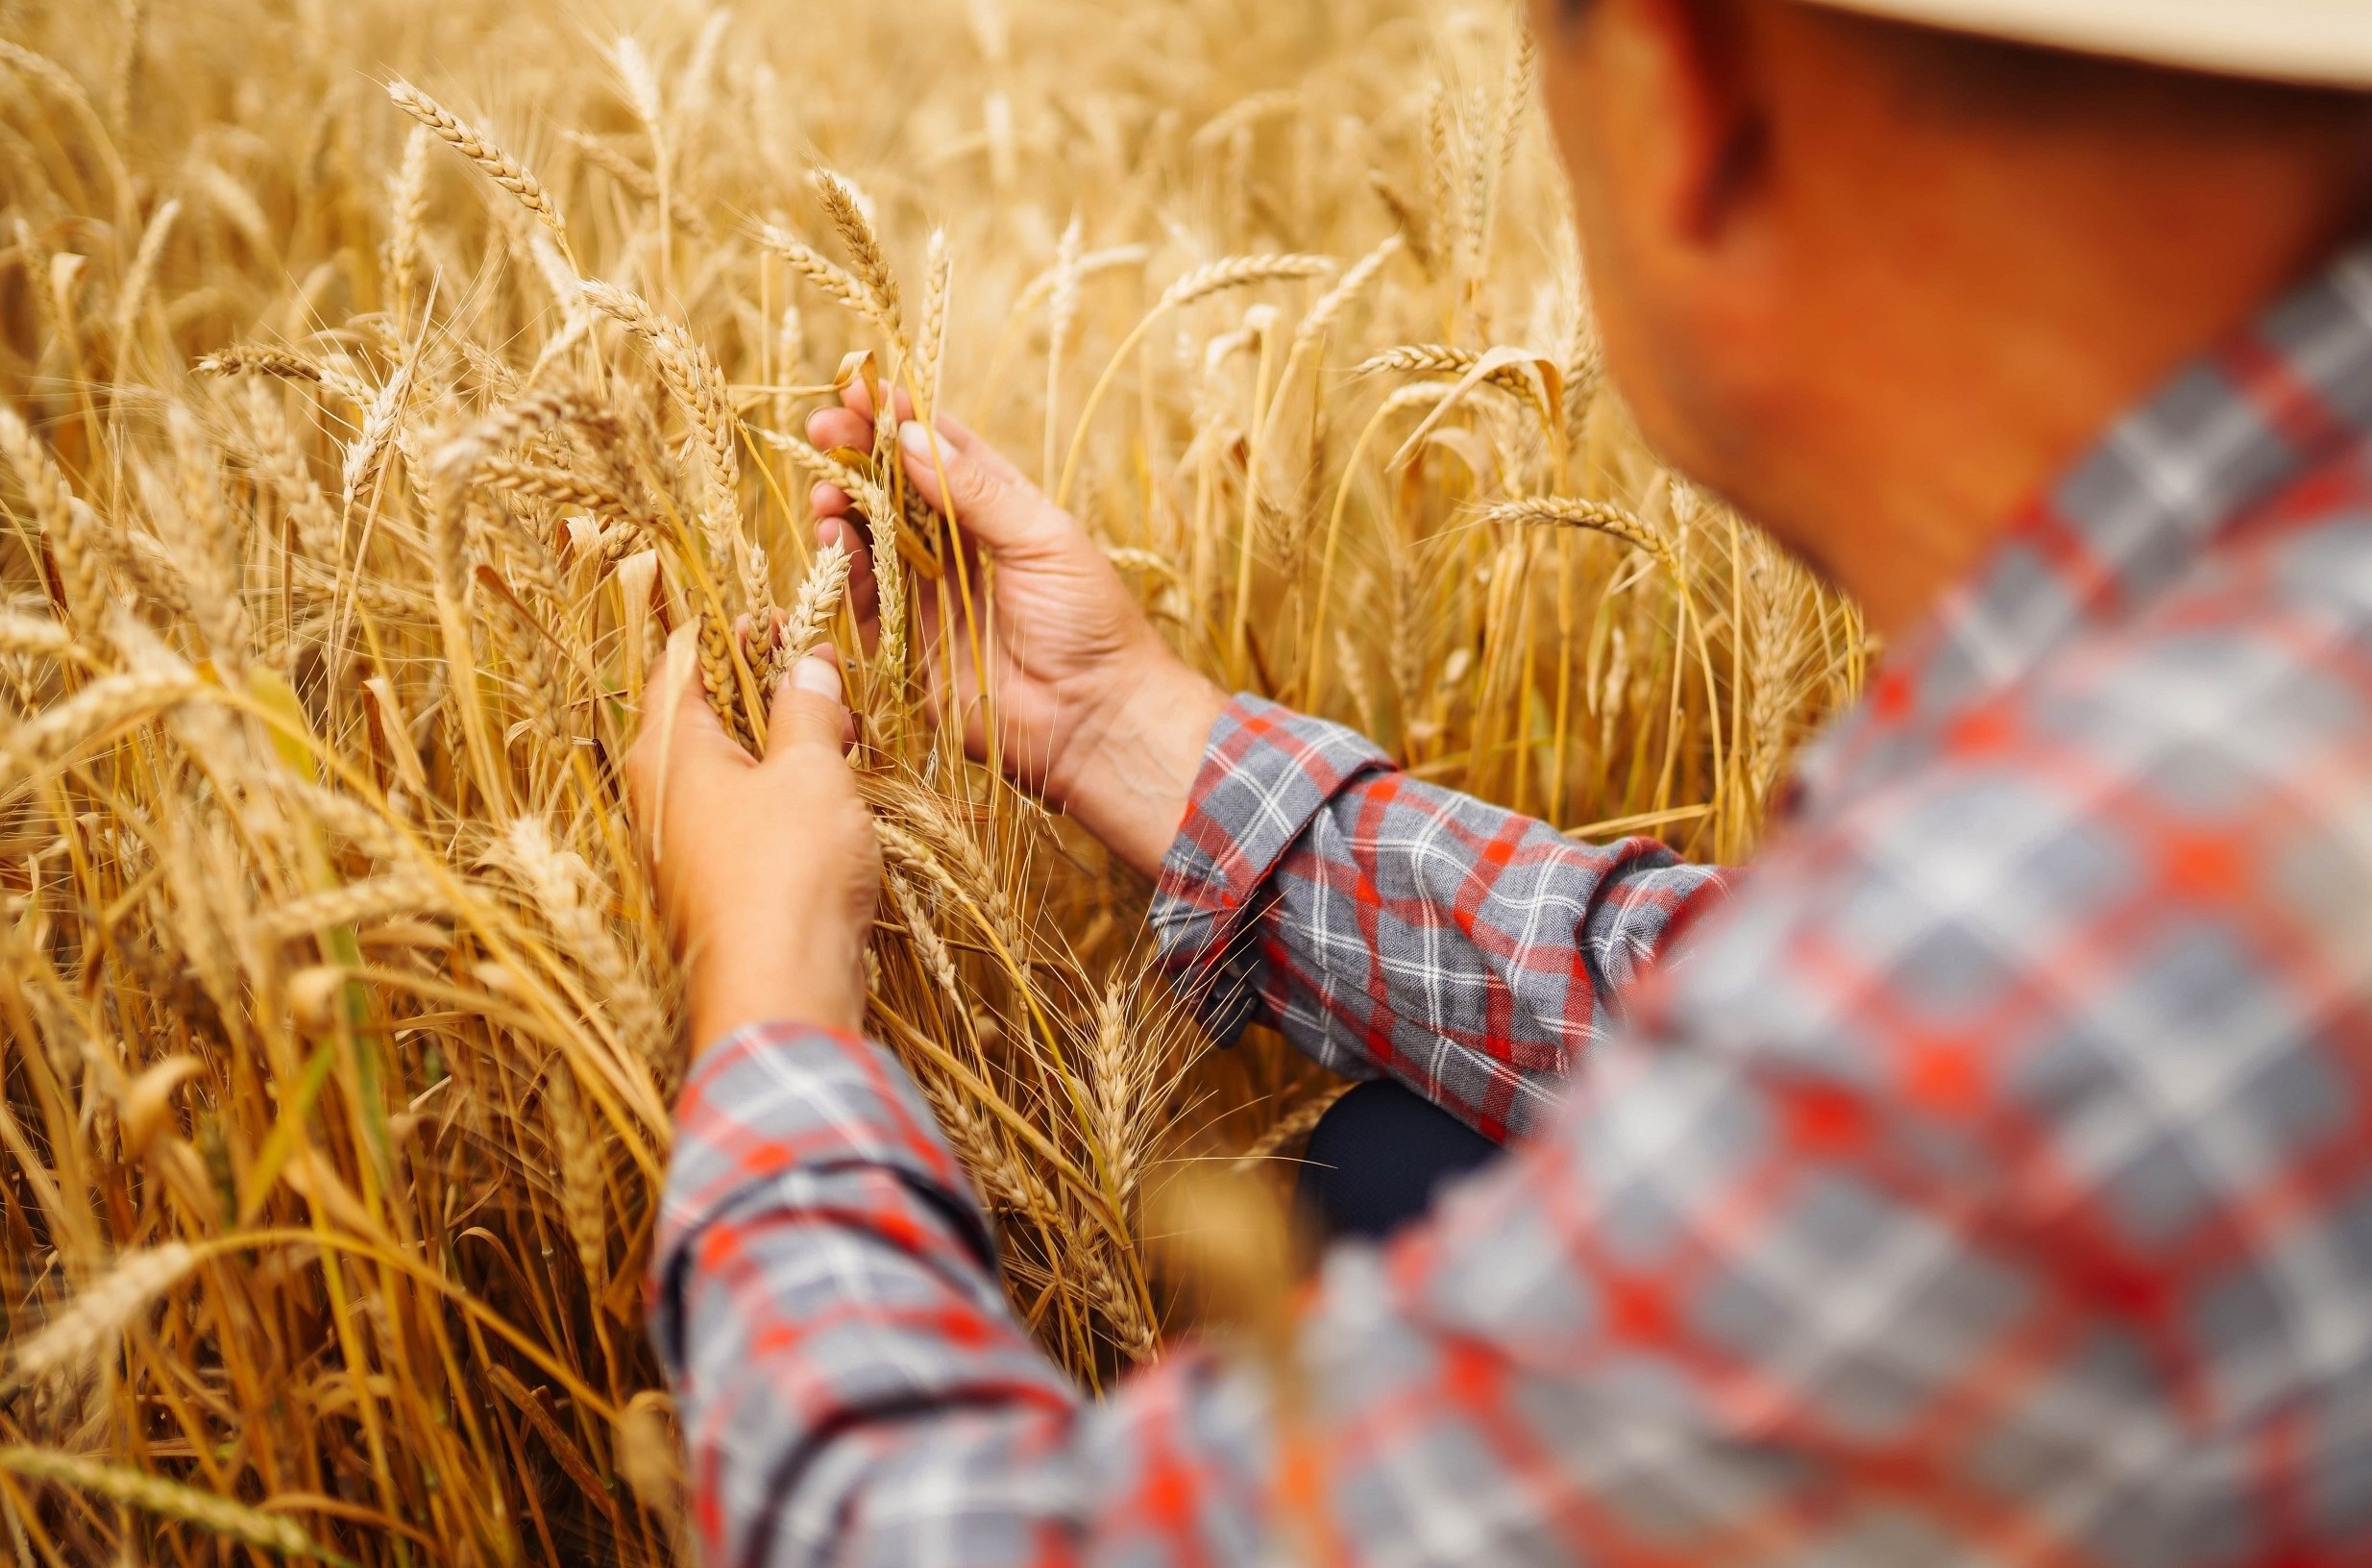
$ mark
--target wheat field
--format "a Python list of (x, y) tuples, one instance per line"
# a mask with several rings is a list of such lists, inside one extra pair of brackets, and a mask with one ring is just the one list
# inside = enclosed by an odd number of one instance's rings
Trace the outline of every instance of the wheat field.
[[(1216, 1052), (1149, 968), (1142, 884), (930, 726), (915, 603), (978, 594), (959, 540), (873, 453), (808, 449), (803, 419), (855, 377), (967, 419), (1074, 506), (1185, 655), (1222, 679), (1361, 726), (1415, 772), (1601, 837), (1646, 831), (1700, 859), (1746, 857), (1793, 747), (1857, 689), (1870, 650), (1856, 617), (1746, 526), (1657, 468), (1601, 376), (1577, 257), (1512, 8), (1419, 0), (920, 0), (895, 9), (780, 3), (0, 0), (0, 1522), (22, 1562), (670, 1563), (687, 1558), (672, 1417), (641, 1334), (642, 1278), (685, 1054), (672, 965), (624, 814), (618, 761), (670, 659), (697, 658), (727, 725), (752, 734), (780, 662), (826, 637), (844, 647), (888, 870), (868, 1025), (913, 1067), (1000, 1226), (1010, 1298), (1049, 1353), (1092, 1389), (1160, 1352), (1165, 1317), (1144, 1247), (1147, 1194), (1186, 1161), (1253, 1164), (1280, 1182), (1331, 1085), (1272, 1034)], [(880, 644), (860, 649), (844, 606), (847, 560), (814, 549), (806, 493), (821, 478), (858, 497), (883, 562)]]

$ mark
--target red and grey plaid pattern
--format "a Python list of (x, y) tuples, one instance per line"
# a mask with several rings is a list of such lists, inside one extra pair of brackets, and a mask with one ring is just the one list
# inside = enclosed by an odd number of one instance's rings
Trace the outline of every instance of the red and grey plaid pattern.
[(1363, 737), (1253, 698), (1238, 697), (1218, 722), (1181, 832), (1167, 856), (1151, 921), (1158, 941), (1223, 1040), (1261, 1012), (1312, 1057), (1339, 1073), (1365, 1078), (1389, 1073), (1498, 1140), (1536, 1126), (1561, 1096), (1573, 1065), (1614, 1022), (1612, 1003), (1693, 912), (1719, 896), (1721, 873), (1682, 863), (1661, 843), (1641, 838), (1606, 849), (1579, 844), (1545, 824), (1406, 776)]
[[(1259, 1009), (1323, 1060), (1422, 1086), (1484, 1128), (1532, 1132), (1402, 1242), (1332, 1254), (1304, 1321), (1311, 1466), (1279, 1464), (1261, 1387), (1189, 1352), (1089, 1405), (1036, 1357), (996, 1292), (986, 1227), (908, 1082), (871, 1046), (804, 1030), (750, 1030), (709, 1052), (686, 1095), (656, 1267), (657, 1324), (693, 1452), (700, 1528), (717, 1563), (1229, 1564), (1284, 1560), (1286, 1541), (1360, 1563), (2283, 1565), (2372, 1562), (2372, 251), (2354, 255), (2129, 418), (2028, 516), (1804, 766), (1800, 805), (1743, 891), (1687, 922), (1686, 957), (1617, 993), (1712, 886), (1648, 847), (1598, 851), (1404, 778), (1344, 731), (1245, 701), (1221, 725), (1156, 915), (1166, 949), (1230, 1017)], [(1283, 1530), (1282, 1473), (1324, 1513), (1324, 1529)]]

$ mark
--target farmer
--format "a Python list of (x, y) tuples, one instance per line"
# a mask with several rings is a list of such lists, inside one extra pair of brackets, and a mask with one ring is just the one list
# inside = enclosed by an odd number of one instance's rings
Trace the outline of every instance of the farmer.
[[(1244, 1563), (1282, 1560), (1281, 1472), (1305, 1479), (1301, 1556), (1357, 1562), (2291, 1564), (2372, 1560), (2372, 34), (2367, 0), (1542, 0), (1533, 16), (1611, 371), (1659, 450), (1859, 600), (1892, 649), (1870, 696), (1806, 760), (1770, 849), (1734, 892), (1650, 843), (1600, 848), (1408, 778), (1355, 733), (1211, 687), (1167, 652), (1081, 529), (961, 429), (942, 433), (953, 507), (995, 569), (995, 708), (1015, 773), (1158, 882), (1158, 940), (1224, 1028), (1257, 1012), (1327, 1065), (1401, 1084), (1508, 1150), (1385, 1248), (1337, 1247), (1301, 1319), (1306, 1466), (1284, 1466), (1263, 1383), (1189, 1351), (1089, 1406), (1036, 1350), (1002, 1303), (982, 1214), (909, 1081), (856, 1031), (876, 868), (828, 660), (803, 663), (776, 700), (769, 758), (751, 763), (691, 702), (634, 760), (665, 903), (686, 944), (697, 1043), (655, 1261), (658, 1341), (678, 1388), (701, 1531), (717, 1563)], [(864, 407), (817, 417), (818, 443), (864, 445)], [(939, 466), (910, 424), (909, 478), (937, 502)]]

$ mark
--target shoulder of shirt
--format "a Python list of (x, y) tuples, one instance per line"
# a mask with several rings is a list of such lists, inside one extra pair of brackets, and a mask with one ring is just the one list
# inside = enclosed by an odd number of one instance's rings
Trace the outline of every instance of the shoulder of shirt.
[(2314, 862), (2315, 901), (2345, 887), (2372, 888), (2372, 844), (2353, 826), (2362, 789), (2333, 788), (2333, 780), (2372, 774), (2372, 465), (2360, 453), (2354, 476), (2320, 476), (2209, 547), (2143, 606), (2100, 612), (2021, 676), (1944, 719), (1882, 778), (1845, 794), (1769, 844), (1733, 901), (1707, 918), (1686, 967), (1696, 1000), (1738, 1008), (1815, 925), (1868, 961), (1868, 944), (1907, 954), (1924, 932), (2084, 918), (2100, 891), (2159, 877), (2205, 877), (2267, 860)]
[[(1962, 730), (1985, 730), (1987, 710), (2000, 709), (2007, 733), (2028, 732), (2039, 746), (2110, 742), (2111, 734), (2069, 733), (2050, 719), (2097, 721), (2161, 730), (2194, 748), (2245, 751), (2277, 770), (2284, 758), (2260, 751), (2267, 729), (2281, 729), (2292, 744), (2338, 744), (2372, 727), (2372, 443), (2351, 447), (2231, 526), (2167, 585), (2130, 610), (2112, 603), (2019, 681), (1978, 705), (1958, 722)], [(1947, 730), (1937, 760), (1947, 763), (1957, 750)]]

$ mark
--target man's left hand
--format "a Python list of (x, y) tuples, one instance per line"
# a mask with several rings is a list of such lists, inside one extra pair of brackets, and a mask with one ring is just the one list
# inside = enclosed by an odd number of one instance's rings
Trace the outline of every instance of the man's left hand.
[(672, 698), (656, 684), (648, 695), (644, 723), (626, 760), (630, 808), (650, 862), (658, 902), (689, 968), (687, 1006), (697, 1049), (752, 1023), (802, 1022), (852, 1033), (862, 1026), (865, 992), (862, 959), (871, 929), (882, 874), (873, 826), (844, 755), (851, 728), (837, 663), (828, 649), (801, 660), (773, 696), (764, 759), (754, 758), (725, 732), (707, 702), (697, 665)]

